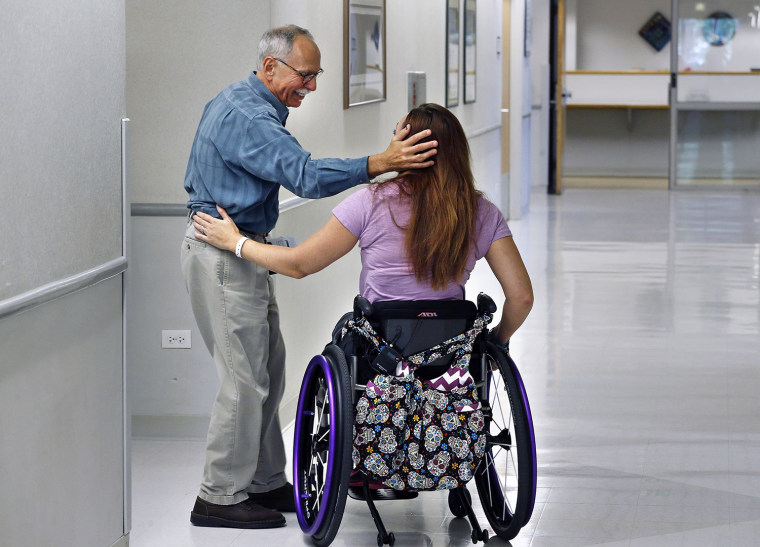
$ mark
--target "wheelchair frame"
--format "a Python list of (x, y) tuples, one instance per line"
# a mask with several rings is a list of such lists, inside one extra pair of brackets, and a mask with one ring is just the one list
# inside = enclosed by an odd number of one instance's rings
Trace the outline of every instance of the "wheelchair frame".
[[(336, 343), (335, 335), (333, 342), (311, 360), (304, 375), (298, 403), (294, 439), (294, 479), (297, 519), (302, 530), (319, 547), (329, 545), (337, 534), (343, 515), (353, 463), (351, 455), (353, 443), (353, 418), (356, 395), (366, 387), (354, 380), (359, 376), (359, 354), (346, 356)], [(484, 458), (475, 470), (473, 477), (484, 512), (496, 535), (506, 540), (513, 539), (530, 519), (535, 502), (537, 470), (535, 440), (527, 393), (516, 365), (509, 355), (485, 339), (485, 331), (478, 336), (473, 347), (472, 357), (479, 356), (479, 362), (470, 361), (470, 371), (475, 380), (485, 417), (487, 438)], [(488, 541), (489, 533), (479, 525), (472, 507), (472, 498), (465, 485), (449, 491), (448, 504), (454, 517), (467, 517), (472, 527), (472, 542)], [(378, 531), (377, 545), (394, 544), (395, 536), (387, 531), (372, 498), (367, 476), (362, 482), (364, 497)], [(353, 318), (372, 318), (373, 306), (358, 296), (354, 306)], [(497, 308), (487, 295), (478, 296), (478, 315), (492, 314)]]

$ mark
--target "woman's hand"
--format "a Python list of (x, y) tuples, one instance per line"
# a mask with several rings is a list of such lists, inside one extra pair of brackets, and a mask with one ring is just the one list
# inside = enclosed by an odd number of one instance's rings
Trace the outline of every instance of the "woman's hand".
[(238, 228), (223, 208), (217, 205), (216, 207), (222, 218), (218, 219), (200, 211), (195, 214), (193, 224), (196, 231), (194, 236), (198, 239), (221, 249), (234, 252), (238, 241), (241, 236)]

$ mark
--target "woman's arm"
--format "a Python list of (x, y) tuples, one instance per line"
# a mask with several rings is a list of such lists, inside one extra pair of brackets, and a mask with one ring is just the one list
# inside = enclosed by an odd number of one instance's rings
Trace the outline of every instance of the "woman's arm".
[(502, 343), (507, 342), (518, 328), (526, 319), (533, 305), (533, 292), (530, 279), (521, 257), (512, 237), (504, 237), (493, 242), (485, 256), (488, 263), (504, 291), (505, 300), (500, 323), (493, 328), (496, 339)]
[[(323, 269), (349, 252), (359, 240), (332, 215), (330, 220), (319, 230), (301, 244), (291, 248), (264, 244), (251, 240), (245, 241), (241, 251), (242, 257), (270, 270), (299, 279)], [(237, 244), (241, 236), (236, 226), (223, 208), (216, 206), (223, 218), (220, 220), (201, 212), (197, 213), (194, 218), (195, 234), (196, 238), (222, 249), (234, 252)]]

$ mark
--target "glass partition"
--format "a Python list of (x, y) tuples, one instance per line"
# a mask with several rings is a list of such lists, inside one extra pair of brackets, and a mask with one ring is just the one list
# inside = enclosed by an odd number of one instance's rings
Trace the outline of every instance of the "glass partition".
[(671, 51), (672, 80), (671, 97), (671, 141), (670, 180), (671, 187), (717, 186), (760, 187), (760, 163), (757, 156), (760, 145), (760, 8), (758, 0), (715, 0), (693, 1), (673, 0), (673, 13), (678, 14), (673, 36), (679, 46)]

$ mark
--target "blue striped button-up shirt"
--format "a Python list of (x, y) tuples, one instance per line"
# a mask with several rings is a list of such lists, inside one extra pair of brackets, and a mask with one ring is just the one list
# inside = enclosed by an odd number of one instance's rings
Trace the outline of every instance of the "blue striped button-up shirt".
[(280, 185), (300, 197), (317, 198), (330, 196), (368, 180), (367, 169), (367, 157), (352, 159), (314, 159), (284, 127), (289, 111), (258, 78), (254, 71), (248, 79), (228, 86), (214, 99), (206, 105), (195, 137), (187, 167), (184, 186), (189, 195), (188, 208), (204, 211), (218, 218), (216, 203), (225, 208), (240, 229), (247, 232), (266, 233), (274, 228), (279, 212), (278, 194)]

